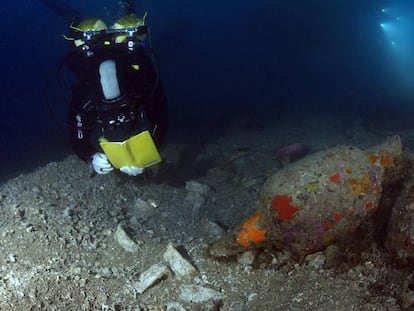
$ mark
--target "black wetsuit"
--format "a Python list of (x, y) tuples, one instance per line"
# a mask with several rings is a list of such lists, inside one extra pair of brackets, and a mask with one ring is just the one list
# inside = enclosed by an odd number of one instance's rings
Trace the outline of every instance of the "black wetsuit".
[[(69, 132), (71, 144), (74, 151), (82, 160), (89, 161), (91, 156), (98, 151), (102, 152), (98, 143), (99, 137), (104, 137), (110, 141), (122, 141), (144, 130), (149, 130), (157, 146), (160, 144), (166, 135), (168, 125), (167, 102), (159, 79), (157, 65), (151, 50), (146, 47), (137, 47), (134, 52), (130, 52), (124, 44), (118, 44), (112, 48), (94, 52), (92, 57), (76, 51), (71, 54), (67, 60), (68, 67), (76, 74), (77, 81), (73, 87), (68, 118)], [(106, 60), (114, 60), (116, 65), (118, 82), (121, 95), (116, 99), (109, 101), (105, 100), (100, 82), (99, 65)]]
[[(70, 70), (74, 72), (77, 80), (73, 87), (67, 122), (69, 127), (70, 142), (75, 153), (84, 161), (90, 161), (91, 156), (97, 152), (101, 152), (98, 141), (100, 137), (104, 137), (111, 141), (122, 141), (144, 130), (149, 130), (157, 146), (165, 137), (168, 127), (167, 100), (160, 82), (158, 68), (153, 52), (143, 44), (130, 51), (124, 43), (119, 43), (107, 48), (101, 48), (94, 50), (93, 56), (89, 56), (80, 49), (73, 48), (64, 60)], [(113, 60), (116, 65), (118, 83), (121, 95), (112, 101), (105, 101), (100, 82), (99, 65), (106, 60)], [(83, 19), (81, 14), (60, 0), (39, 0), (70, 23), (78, 23)], [(119, 0), (121, 15), (131, 14), (135, 12), (135, 0), (130, 0)]]

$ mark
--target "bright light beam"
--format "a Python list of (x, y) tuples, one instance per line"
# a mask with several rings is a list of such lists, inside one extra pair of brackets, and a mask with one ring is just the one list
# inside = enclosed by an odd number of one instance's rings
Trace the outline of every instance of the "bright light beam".
[(397, 6), (391, 9), (389, 8), (381, 8), (383, 22), (382, 21), (379, 25), (385, 37), (391, 51), (393, 60), (392, 65), (390, 68), (395, 74), (395, 80), (392, 82), (396, 84), (395, 91), (402, 95), (409, 96), (410, 98), (414, 98), (414, 25), (414, 6), (405, 7)]

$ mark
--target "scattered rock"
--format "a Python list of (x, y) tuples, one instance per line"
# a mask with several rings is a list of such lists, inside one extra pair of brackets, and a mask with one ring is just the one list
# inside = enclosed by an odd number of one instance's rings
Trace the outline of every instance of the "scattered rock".
[(192, 218), (196, 219), (200, 217), (200, 215), (202, 208), (206, 203), (210, 191), (210, 187), (199, 183), (194, 181), (187, 181), (185, 187), (188, 192), (187, 193), (184, 199), (184, 204), (190, 208), (192, 213)]
[(254, 263), (256, 255), (255, 251), (251, 250), (242, 253), (238, 255), (237, 260), (239, 264), (246, 266), (250, 266)]
[(185, 187), (188, 192), (192, 192), (197, 193), (204, 197), (207, 197), (210, 191), (210, 187), (206, 185), (193, 181), (188, 181), (185, 183)]
[(243, 189), (247, 190), (258, 186), (262, 184), (264, 179), (265, 178), (259, 177), (246, 177), (248, 178), (243, 178), (240, 182), (240, 188)]
[(220, 291), (208, 287), (197, 285), (182, 285), (180, 288), (180, 297), (184, 302), (191, 303), (206, 303), (210, 301), (213, 301), (215, 305), (222, 305), (224, 296)]
[(309, 267), (313, 268), (314, 270), (318, 270), (322, 269), (326, 261), (326, 259), (325, 255), (321, 252), (316, 252), (318, 253), (311, 254), (307, 256), (306, 255), (305, 261)]
[(139, 278), (139, 281), (135, 283), (134, 288), (138, 294), (143, 294), (146, 290), (160, 281), (168, 277), (170, 273), (170, 272), (169, 268), (164, 264), (162, 263), (158, 263), (153, 265), (148, 269), (142, 273), (141, 274)]
[(232, 302), (229, 307), (228, 311), (250, 311), (248, 306), (245, 304), (241, 302)]
[(176, 302), (169, 302), (166, 307), (166, 311), (187, 311), (180, 303)]
[(136, 217), (137, 219), (141, 219), (146, 220), (154, 215), (156, 210), (154, 206), (149, 202), (140, 198), (137, 198), (134, 203), (132, 207), (132, 208), (129, 209), (129, 213), (130, 211), (132, 217)]
[(184, 257), (171, 243), (167, 245), (167, 249), (163, 256), (164, 260), (170, 265), (172, 271), (177, 275), (181, 277), (191, 277), (195, 276), (199, 274), (198, 270), (191, 264), (189, 260)]
[(225, 231), (221, 226), (214, 222), (206, 218), (204, 218), (200, 223), (200, 225), (199, 230), (203, 237), (209, 238), (216, 239), (221, 236), (225, 233)]
[(118, 243), (125, 251), (130, 252), (136, 252), (138, 251), (140, 247), (139, 246), (136, 242), (132, 240), (124, 230), (121, 225), (118, 225), (115, 233), (114, 236), (115, 239)]

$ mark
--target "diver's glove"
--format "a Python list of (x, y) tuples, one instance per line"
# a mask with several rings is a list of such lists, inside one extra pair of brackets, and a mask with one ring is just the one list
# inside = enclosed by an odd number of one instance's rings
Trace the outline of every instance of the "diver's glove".
[(144, 168), (139, 167), (135, 166), (122, 166), (121, 168), (120, 166), (120, 171), (128, 175), (132, 176), (136, 176), (143, 173), (144, 169)]
[(113, 168), (108, 159), (106, 155), (103, 153), (97, 152), (99, 153), (95, 153), (92, 157), (92, 166), (94, 170), (97, 174), (106, 174), (110, 173), (113, 169)]

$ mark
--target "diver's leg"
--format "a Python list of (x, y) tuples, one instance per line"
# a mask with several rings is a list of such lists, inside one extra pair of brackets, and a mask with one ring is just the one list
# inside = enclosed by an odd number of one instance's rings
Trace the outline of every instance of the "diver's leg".
[(129, 15), (131, 14), (135, 14), (135, 10), (136, 2), (135, 0), (119, 0), (119, 5), (120, 11), (119, 16)]
[(60, 16), (64, 18), (69, 23), (75, 23), (75, 24), (81, 21), (82, 19), (82, 14), (78, 11), (72, 8), (68, 5), (62, 1), (58, 0), (40, 0), (41, 2), (49, 8)]

